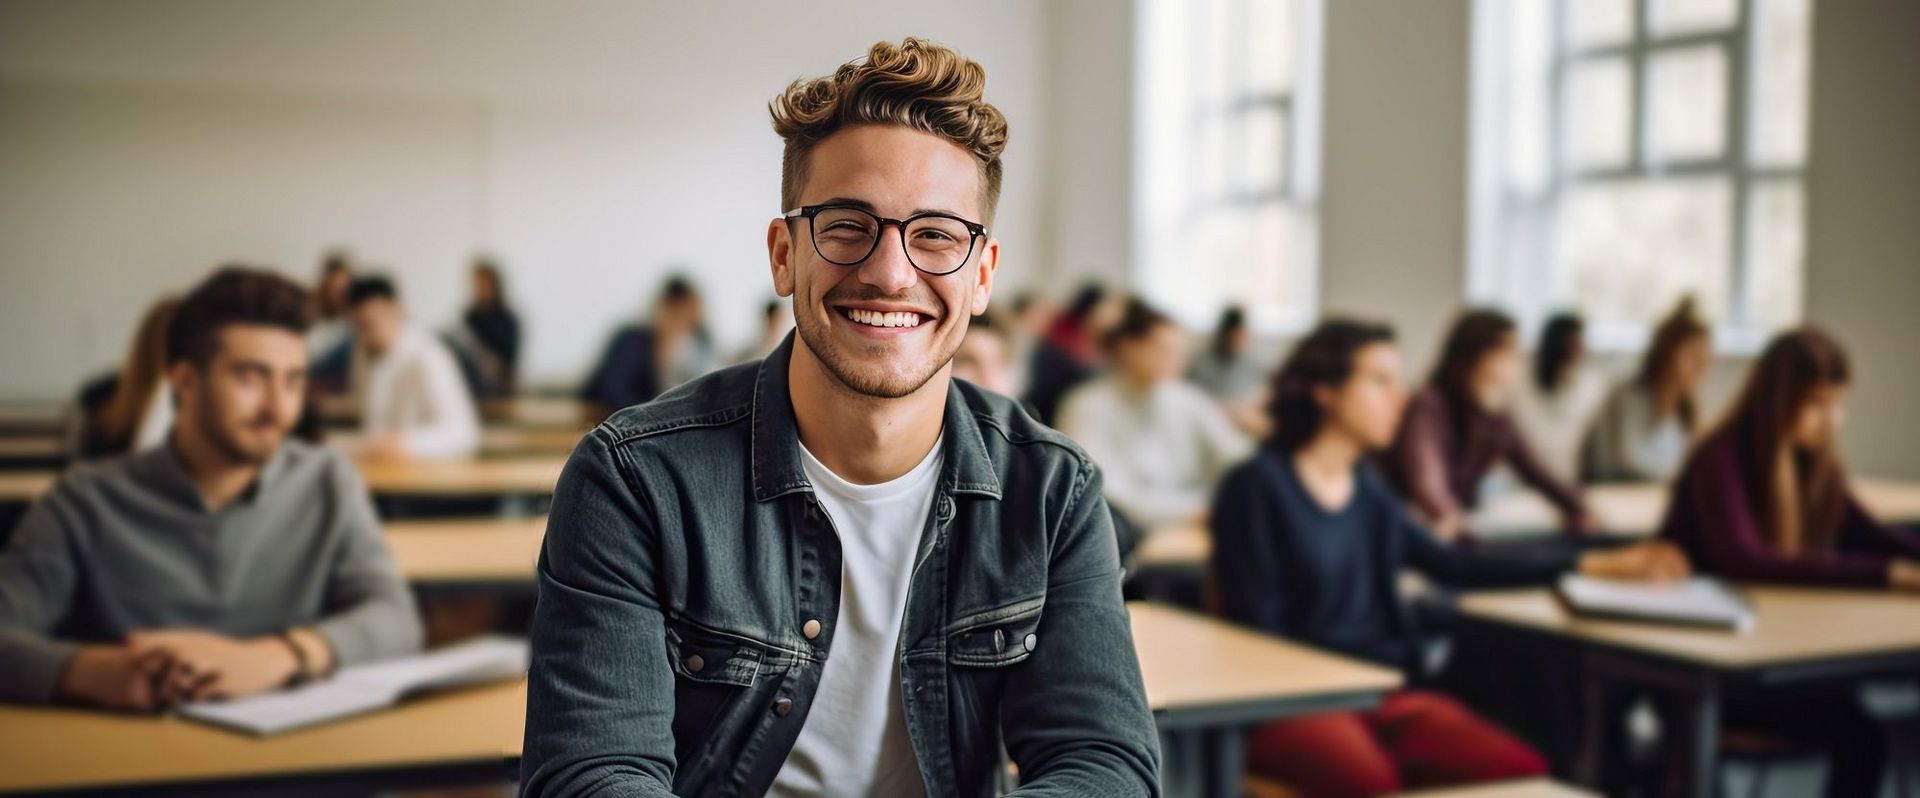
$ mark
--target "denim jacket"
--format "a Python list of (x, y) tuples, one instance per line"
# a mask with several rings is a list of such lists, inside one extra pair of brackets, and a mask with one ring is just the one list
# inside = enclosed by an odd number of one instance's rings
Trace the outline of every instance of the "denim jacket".
[[(765, 360), (716, 372), (612, 417), (581, 442), (559, 479), (540, 562), (522, 777), (524, 796), (760, 796), (770, 787), (810, 713), (837, 709), (812, 703), (833, 638), (841, 578), (840, 543), (803, 470), (787, 378), (792, 337)], [(944, 420), (946, 459), (913, 568), (898, 653), (901, 694), (911, 743), (929, 796), (980, 796), (995, 790), (1003, 747), (1021, 773), (1020, 796), (1157, 796), (1158, 749), (1120, 589), (1122, 572), (1098, 471), (1071, 441), (1025, 416), (1011, 401), (956, 380), (948, 392)]]

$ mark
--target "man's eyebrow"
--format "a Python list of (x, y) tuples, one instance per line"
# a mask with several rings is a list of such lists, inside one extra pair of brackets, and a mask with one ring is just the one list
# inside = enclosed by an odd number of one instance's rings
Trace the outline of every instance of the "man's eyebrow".
[[(878, 215), (876, 207), (873, 203), (862, 199), (850, 197), (833, 197), (815, 204), (819, 206), (842, 206), (858, 208)], [(908, 215), (935, 214), (940, 214), (962, 218), (966, 217), (956, 210), (941, 208), (923, 208), (916, 209)]]

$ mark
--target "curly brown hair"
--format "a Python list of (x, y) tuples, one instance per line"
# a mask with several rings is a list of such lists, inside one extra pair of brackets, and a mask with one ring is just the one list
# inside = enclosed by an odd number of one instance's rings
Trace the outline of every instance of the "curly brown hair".
[(769, 104), (774, 130), (784, 141), (781, 196), (783, 210), (794, 208), (807, 174), (808, 156), (815, 145), (845, 127), (857, 125), (899, 125), (932, 134), (964, 148), (979, 162), (982, 176), (982, 206), (988, 223), (992, 219), (1002, 180), (1001, 155), (1006, 146), (1008, 127), (1003, 113), (984, 100), (985, 67), (946, 47), (911, 36), (897, 45), (884, 41), (873, 44), (865, 58), (845, 63), (830, 76), (793, 82)]

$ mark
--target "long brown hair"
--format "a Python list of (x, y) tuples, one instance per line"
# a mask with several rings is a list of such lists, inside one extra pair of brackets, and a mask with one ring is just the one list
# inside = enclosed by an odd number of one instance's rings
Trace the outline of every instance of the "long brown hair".
[[(1696, 339), (1705, 338), (1711, 334), (1705, 322), (1698, 316), (1694, 299), (1688, 296), (1656, 327), (1638, 372), (1637, 383), (1655, 399), (1659, 400), (1667, 386), (1663, 384), (1672, 379), (1673, 364), (1685, 346)], [(1689, 433), (1695, 430), (1697, 418), (1696, 397), (1690, 393), (1681, 393), (1673, 410)]]
[(92, 439), (106, 451), (127, 451), (131, 445), (156, 389), (162, 389), (167, 363), (167, 332), (179, 303), (177, 298), (165, 297), (153, 304), (142, 319), (118, 372), (118, 379), (112, 397), (95, 413)]
[(1792, 437), (1803, 409), (1818, 389), (1848, 384), (1850, 377), (1850, 362), (1838, 342), (1818, 328), (1805, 327), (1782, 333), (1769, 344), (1753, 368), (1724, 428), (1743, 452), (1744, 477), (1764, 533), (1774, 547), (1785, 554), (1831, 550), (1843, 520), (1848, 496), (1846, 480), (1836, 448), (1830, 441), (1810, 451), (1797, 447)]
[(1471, 384), (1474, 371), (1488, 354), (1512, 341), (1517, 331), (1516, 322), (1505, 313), (1490, 309), (1471, 309), (1461, 313), (1452, 324), (1429, 380), (1429, 385), (1447, 400), (1449, 426), (1456, 440), (1464, 443), (1469, 436), (1476, 434), (1474, 420), (1479, 412), (1479, 398), (1474, 395)]

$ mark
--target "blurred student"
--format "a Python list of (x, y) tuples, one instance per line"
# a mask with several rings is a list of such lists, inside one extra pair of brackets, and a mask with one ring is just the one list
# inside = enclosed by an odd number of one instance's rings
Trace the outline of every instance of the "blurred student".
[(166, 297), (154, 303), (142, 318), (118, 372), (88, 383), (82, 388), (68, 434), (68, 449), (78, 460), (108, 457), (151, 448), (162, 443), (173, 422), (175, 408), (166, 381), (166, 331), (178, 305), (178, 298)]
[(1008, 305), (1010, 312), (1007, 316), (1004, 331), (1008, 344), (1011, 396), (1024, 397), (1028, 392), (1035, 356), (1058, 310), (1054, 303), (1031, 291), (1023, 291), (1012, 298)]
[(394, 283), (378, 275), (355, 280), (350, 291), (350, 306), (360, 350), (356, 356), (354, 397), (362, 422), (365, 449), (362, 455), (375, 458), (455, 458), (473, 455), (479, 447), (480, 425), (475, 405), (453, 353), (436, 336), (410, 324)]
[(342, 666), (416, 651), (421, 637), (410, 592), (390, 556), (364, 487), (350, 464), (330, 449), (286, 439), (301, 411), (309, 366), (307, 297), (301, 287), (268, 272), (224, 268), (199, 285), (182, 301), (166, 336), (167, 378), (180, 406), (166, 444), (133, 455), (73, 469), (28, 512), (0, 557), (0, 700), (33, 703), (61, 701), (139, 712), (210, 697), (234, 698), (323, 676)]
[[(1272, 435), (1256, 455), (1226, 476), (1209, 518), (1214, 541), (1212, 569), (1226, 617), (1254, 628), (1405, 670), (1416, 680), (1421, 674), (1423, 636), (1410, 606), (1398, 597), (1396, 582), (1403, 568), (1412, 568), (1455, 587), (1546, 583), (1566, 571), (1621, 578), (1675, 578), (1686, 575), (1686, 561), (1673, 546), (1655, 542), (1602, 552), (1520, 557), (1443, 544), (1404, 511), (1391, 489), (1367, 466), (1368, 456), (1391, 443), (1407, 402), (1399, 353), (1388, 327), (1337, 319), (1324, 323), (1300, 343), (1273, 380)], [(1275, 723), (1256, 731), (1249, 740), (1249, 768), (1309, 796), (1371, 796), (1450, 784), (1542, 775), (1548, 764), (1526, 744), (1445, 695), (1411, 688), (1389, 695), (1375, 711), (1319, 714)]]
[(506, 301), (502, 272), (495, 262), (485, 257), (477, 257), (471, 267), (471, 300), (462, 317), (463, 338), (473, 342), (473, 359), (479, 378), (476, 394), (485, 397), (510, 396), (516, 388), (521, 342), (521, 330), (519, 318)]
[(598, 406), (599, 418), (626, 407), (650, 401), (664, 391), (705, 373), (713, 365), (714, 351), (704, 323), (701, 297), (691, 281), (683, 275), (673, 275), (664, 283), (647, 323), (626, 326), (614, 334), (582, 390), (583, 399)]
[(763, 306), (761, 331), (757, 339), (734, 356), (732, 362), (736, 364), (762, 359), (768, 355), (781, 344), (794, 326), (793, 318), (786, 300), (776, 297), (767, 301)]
[(1559, 479), (1571, 483), (1580, 479), (1581, 447), (1609, 391), (1609, 382), (1603, 370), (1593, 363), (1585, 340), (1585, 324), (1576, 314), (1564, 313), (1552, 316), (1544, 326), (1534, 356), (1530, 378), (1514, 397), (1513, 416), (1521, 432), (1533, 445), (1544, 465)]
[(1105, 334), (1109, 370), (1075, 389), (1062, 403), (1058, 428), (1082, 447), (1103, 473), (1108, 500), (1133, 524), (1150, 531), (1173, 524), (1201, 522), (1219, 476), (1251, 451), (1251, 445), (1208, 394), (1184, 380), (1189, 353), (1185, 332), (1167, 317), (1138, 299), (1127, 302), (1119, 323)]
[(1466, 534), (1466, 513), (1477, 505), (1481, 482), (1495, 466), (1505, 463), (1561, 510), (1568, 530), (1584, 534), (1595, 529), (1578, 489), (1555, 475), (1536, 454), (1507, 411), (1520, 378), (1521, 360), (1513, 320), (1494, 310), (1470, 310), (1458, 317), (1448, 335), (1428, 385), (1412, 399), (1394, 443), (1382, 461), (1390, 482), (1420, 520), (1443, 540), (1454, 541)]
[[(1761, 354), (1728, 417), (1689, 457), (1676, 484), (1661, 535), (1683, 547), (1702, 570), (1733, 580), (1920, 591), (1920, 538), (1885, 527), (1870, 516), (1850, 490), (1837, 447), (1851, 375), (1849, 359), (1838, 342), (1816, 328), (1801, 328), (1778, 335)], [(1887, 759), (1885, 731), (1865, 712), (1850, 685), (1843, 683), (1827, 688), (1746, 691), (1730, 696), (1725, 711), (1729, 724), (1766, 726), (1826, 750), (1831, 758), (1824, 794), (1834, 798), (1877, 795), (1878, 780)]]
[(1009, 338), (1003, 323), (990, 313), (975, 317), (970, 323), (965, 337), (953, 357), (952, 375), (1004, 396), (1012, 396), (1012, 369)]
[(1695, 314), (1692, 299), (1685, 300), (1657, 326), (1636, 377), (1615, 388), (1597, 418), (1584, 446), (1583, 473), (1590, 481), (1668, 481), (1677, 474), (1693, 442), (1698, 419), (1697, 398), (1713, 361), (1709, 327)]
[(1266, 432), (1264, 369), (1251, 352), (1252, 334), (1247, 324), (1244, 309), (1231, 305), (1222, 312), (1212, 338), (1194, 359), (1189, 371), (1189, 379), (1220, 402), (1230, 418), (1243, 430), (1258, 438)]
[(327, 254), (322, 260), (320, 274), (313, 293), (314, 319), (308, 334), (308, 345), (313, 358), (312, 384), (316, 392), (325, 395), (342, 395), (348, 391), (354, 350), (353, 331), (349, 305), (349, 293), (353, 279), (351, 261), (345, 253), (336, 251)]
[(1094, 374), (1102, 359), (1101, 339), (1116, 322), (1125, 304), (1094, 282), (1081, 288), (1065, 312), (1050, 319), (1044, 333), (1032, 352), (1025, 397), (1042, 422), (1057, 427), (1060, 404), (1068, 393)]

